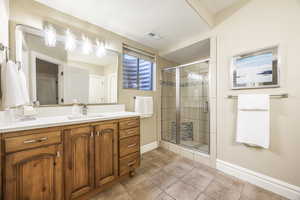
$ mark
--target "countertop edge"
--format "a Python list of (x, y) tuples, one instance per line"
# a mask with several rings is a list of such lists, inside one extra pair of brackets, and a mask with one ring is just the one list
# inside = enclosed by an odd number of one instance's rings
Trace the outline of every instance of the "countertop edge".
[(41, 124), (33, 125), (35, 124), (31, 125), (26, 126), (26, 125), (17, 127), (7, 128), (0, 128), (0, 134), (4, 134), (13, 132), (24, 131), (29, 130), (46, 128), (53, 127), (63, 126), (79, 124), (86, 123), (95, 122), (99, 122), (103, 121), (119, 119), (131, 117), (139, 117), (140, 115), (136, 113), (126, 113), (123, 115), (107, 117), (103, 117), (87, 118), (83, 118), (74, 120), (57, 122)]

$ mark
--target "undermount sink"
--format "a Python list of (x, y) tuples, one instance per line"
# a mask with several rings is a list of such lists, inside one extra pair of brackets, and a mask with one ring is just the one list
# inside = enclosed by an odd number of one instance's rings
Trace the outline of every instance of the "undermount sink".
[(97, 113), (90, 113), (92, 114), (87, 114), (86, 117), (92, 118), (97, 117), (95, 118), (99, 117), (103, 117), (108, 115)]
[(96, 118), (108, 116), (103, 114), (97, 113), (91, 113), (91, 114), (76, 116), (68, 116), (68, 119), (71, 120), (81, 119), (88, 118)]

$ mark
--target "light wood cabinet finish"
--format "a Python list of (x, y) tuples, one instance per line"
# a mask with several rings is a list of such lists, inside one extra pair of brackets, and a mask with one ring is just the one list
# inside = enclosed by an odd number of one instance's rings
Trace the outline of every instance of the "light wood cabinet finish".
[(5, 147), (5, 152), (7, 153), (34, 148), (47, 145), (53, 144), (57, 144), (61, 143), (61, 132), (59, 131), (55, 131), (51, 132), (46, 132), (44, 133), (27, 135), (14, 137), (4, 139)]
[(140, 137), (138, 136), (135, 136), (131, 137), (120, 140), (120, 150), (119, 148), (120, 153), (120, 157), (123, 157), (128, 155), (132, 153), (138, 152), (140, 149)]
[(132, 128), (141, 126), (140, 125), (140, 121), (139, 118), (132, 118), (130, 119), (126, 119), (120, 120), (119, 124), (120, 130)]
[(94, 134), (92, 128), (89, 126), (82, 126), (84, 127), (73, 128), (64, 132), (65, 150), (65, 177), (65, 191), (66, 199), (74, 199), (90, 191), (94, 188)]
[(95, 137), (95, 178), (97, 186), (103, 185), (114, 180), (118, 177), (118, 123), (115, 122), (111, 123), (106, 123), (96, 126), (95, 129), (96, 136)]
[(132, 171), (140, 165), (140, 157), (139, 152), (137, 152), (127, 156), (120, 159), (120, 174), (121, 176), (128, 173)]
[(0, 147), (1, 153), (0, 166), (0, 180), (3, 173), (2, 181), (0, 181), (0, 188), (3, 188), (0, 198), (7, 200), (73, 200), (86, 199), (115, 183), (125, 176), (132, 175), (134, 171), (140, 164), (140, 138), (139, 117), (133, 117), (124, 119), (65, 126), (22, 131), (0, 135), (1, 140)]
[(122, 139), (133, 136), (136, 136), (140, 134), (139, 131), (139, 127), (136, 127), (134, 128), (122, 130), (120, 130), (120, 134), (119, 135), (120, 139)]
[(63, 182), (62, 153), (62, 145), (52, 145), (50, 146), (37, 148), (35, 149), (13, 153), (6, 156), (5, 165), (5, 193), (4, 200), (58, 200), (62, 199)]

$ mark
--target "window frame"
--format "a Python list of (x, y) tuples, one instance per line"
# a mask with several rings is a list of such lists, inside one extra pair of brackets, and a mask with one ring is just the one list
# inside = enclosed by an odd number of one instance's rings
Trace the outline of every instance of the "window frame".
[[(135, 51), (130, 48), (129, 50), (127, 47), (123, 47), (122, 60), (122, 87), (123, 89), (127, 89), (143, 91), (155, 91), (156, 89), (156, 84), (154, 83), (156, 79), (155, 69), (154, 69), (156, 66), (156, 60), (155, 56), (151, 54), (151, 58), (148, 54), (143, 54), (139, 52), (141, 51)], [(133, 88), (127, 87), (124, 86), (125, 79), (124, 78), (124, 63), (125, 55), (133, 57), (137, 59), (137, 82), (136, 80), (137, 87)], [(151, 88), (149, 89), (141, 89), (140, 85), (140, 60), (142, 60), (147, 61), (151, 63), (150, 76), (151, 74), (150, 80), (150, 84)], [(126, 49), (126, 51), (123, 50)], [(149, 59), (146, 58), (149, 57)]]

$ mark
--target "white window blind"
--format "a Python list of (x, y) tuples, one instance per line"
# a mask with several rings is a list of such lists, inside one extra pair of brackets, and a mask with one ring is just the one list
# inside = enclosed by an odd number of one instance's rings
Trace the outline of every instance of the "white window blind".
[(148, 90), (153, 90), (153, 78), (154, 72), (153, 74), (154, 68), (153, 70), (155, 63), (155, 55), (124, 45), (123, 48), (123, 88), (127, 89)]

